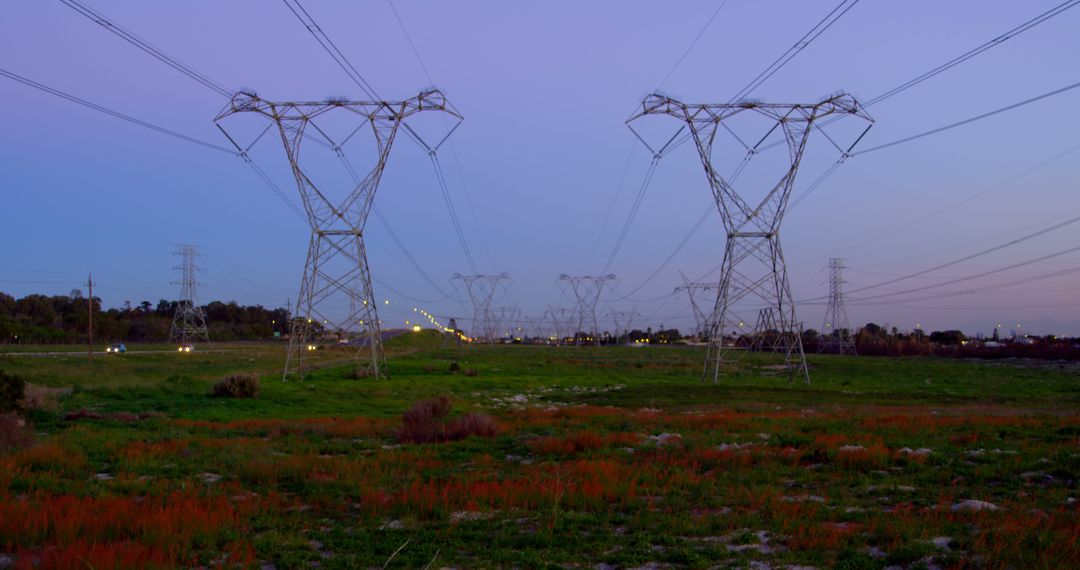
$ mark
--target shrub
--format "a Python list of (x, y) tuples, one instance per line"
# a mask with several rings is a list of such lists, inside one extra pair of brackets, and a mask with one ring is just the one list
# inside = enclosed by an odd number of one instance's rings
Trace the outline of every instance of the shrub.
[(256, 398), (260, 389), (260, 384), (257, 376), (253, 373), (236, 373), (228, 376), (214, 385), (212, 393), (214, 397), (241, 398)]
[(493, 437), (497, 435), (498, 431), (498, 426), (494, 419), (485, 414), (470, 412), (456, 418), (448, 422), (446, 428), (446, 434), (447, 440), (453, 441), (467, 438), (472, 435), (483, 437)]
[(403, 442), (414, 443), (430, 443), (459, 440), (474, 435), (482, 437), (494, 437), (498, 431), (497, 424), (490, 416), (476, 413), (468, 413), (456, 418), (447, 419), (452, 407), (450, 400), (444, 396), (436, 398), (418, 401), (402, 416), (402, 426), (398, 433), (398, 439)]
[(26, 383), (21, 377), (0, 371), (0, 413), (5, 412), (17, 412), (23, 409), (25, 395)]
[(473, 368), (469, 368), (464, 371), (464, 375), (468, 377), (476, 377), (478, 374), (477, 370)]
[(461, 369), (460, 364), (455, 361), (450, 363), (449, 368), (449, 372), (452, 373), (458, 373)]
[(0, 413), (0, 451), (19, 449), (28, 447), (34, 442), (34, 433), (32, 424), (28, 421), (13, 413)]

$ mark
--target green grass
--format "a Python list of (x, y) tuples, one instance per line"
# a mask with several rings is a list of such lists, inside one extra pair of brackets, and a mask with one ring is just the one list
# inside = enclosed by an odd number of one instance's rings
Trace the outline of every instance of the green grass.
[[(193, 354), (136, 354), (94, 358), (0, 354), (0, 368), (40, 385), (73, 388), (54, 411), (32, 411), (40, 435), (34, 448), (0, 453), (0, 516), (0, 551), (50, 566), (46, 552), (92, 559), (100, 566), (153, 566), (153, 555), (133, 551), (133, 543), (174, 557), (164, 565), (210, 564), (227, 556), (239, 566), (273, 563), (278, 569), (319, 563), (324, 569), (380, 566), (407, 541), (390, 566), (498, 567), (673, 565), (677, 567), (742, 566), (752, 561), (850, 568), (960, 564), (999, 567), (1061, 567), (1080, 561), (1076, 484), (1080, 476), (1080, 375), (1050, 366), (921, 358), (862, 358), (810, 355), (812, 384), (790, 383), (767, 355), (747, 355), (716, 384), (701, 382), (702, 351), (686, 347), (610, 348), (445, 345), (437, 335), (405, 334), (388, 343), (389, 379), (349, 379), (350, 365), (321, 368), (299, 381), (281, 382), (282, 344), (203, 346)], [(15, 531), (42, 517), (59, 517), (72, 496), (93, 502), (86, 509), (132, 509), (155, 521), (148, 505), (224, 503), (207, 512), (226, 512), (231, 520), (169, 527), (169, 537), (122, 521), (102, 530), (88, 521), (74, 530)], [(440, 444), (400, 445), (395, 437), (400, 415), (419, 399), (450, 396), (456, 413), (476, 411), (495, 416), (501, 435)], [(211, 398), (212, 382), (239, 370), (259, 373), (263, 388), (257, 400)], [(951, 508), (965, 499), (989, 501), (1001, 510), (968, 512)], [(132, 556), (120, 563), (87, 545), (91, 541), (112, 545)], [(64, 413), (84, 409), (105, 417), (65, 421)], [(347, 352), (334, 348), (317, 351), (315, 360), (338, 360)], [(449, 372), (453, 361), (476, 376)], [(949, 537), (948, 549), (929, 541)], [(902, 448), (933, 450), (913, 456)], [(153, 415), (136, 421), (124, 413)], [(654, 436), (679, 434), (662, 443)]]

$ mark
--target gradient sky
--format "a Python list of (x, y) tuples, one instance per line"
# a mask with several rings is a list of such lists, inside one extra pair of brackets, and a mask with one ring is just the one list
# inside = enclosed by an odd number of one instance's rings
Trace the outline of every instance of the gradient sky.
[[(611, 250), (647, 167), (648, 156), (623, 123), (644, 97), (657, 87), (688, 102), (725, 102), (834, 7), (836, 1), (731, 0), (670, 77), (662, 81), (719, 4), (713, 1), (645, 2), (636, 1), (446, 2), (397, 0), (397, 7), (433, 80), (467, 119), (453, 137), (463, 176), (446, 150), (442, 155), (457, 210), (480, 271), (514, 276), (495, 305), (518, 304), (527, 317), (573, 303), (557, 284), (559, 273), (596, 274)], [(238, 158), (153, 133), (0, 77), (5, 119), (0, 144), (2, 207), (0, 289), (18, 296), (33, 292), (68, 293), (93, 272), (105, 305), (176, 297), (173, 243), (196, 243), (203, 252), (200, 297), (279, 307), (297, 291), (309, 230)], [(786, 218), (781, 234), (794, 293), (800, 300), (827, 294), (824, 267), (829, 257), (845, 257), (850, 290), (925, 269), (1079, 215), (1077, 151), (975, 198), (969, 198), (1077, 146), (1079, 91), (1072, 91), (975, 124), (850, 160)], [(813, 102), (841, 89), (865, 101), (1057, 5), (1058, 1), (863, 1), (752, 95), (774, 102)], [(138, 118), (218, 144), (227, 144), (211, 121), (226, 101), (57, 2), (23, 0), (5, 3), (0, 20), (0, 67)], [(252, 87), (269, 100), (363, 97), (282, 3), (265, 1), (167, 3), (93, 0), (87, 3), (185, 63), (230, 88)], [(876, 125), (860, 146), (870, 147), (1010, 104), (1076, 82), (1079, 9), (1070, 11), (872, 109)], [(941, 295), (1080, 266), (1076, 252), (881, 305), (851, 302), (850, 322), (987, 332), (997, 321), (1035, 333), (1080, 334), (1080, 274), (962, 295)], [(430, 165), (418, 147), (402, 137), (393, 150), (376, 202), (415, 257), (444, 290), (464, 299), (448, 278), (468, 271)], [(712, 200), (696, 154), (688, 144), (663, 159), (612, 270), (619, 279), (613, 298), (635, 289), (660, 264)], [(304, 5), (382, 97), (406, 99), (430, 84), (385, 1), (329, 2), (307, 0)], [(679, 284), (678, 269), (697, 277), (721, 263), (723, 230), (715, 213), (665, 272), (627, 301), (604, 304), (600, 310), (637, 308), (643, 325), (688, 327), (693, 322), (684, 297), (661, 298)], [(1073, 247), (1080, 229), (1077, 223), (986, 256), (871, 292), (905, 289), (974, 275)], [(442, 297), (417, 275), (379, 225), (370, 223), (367, 246), (373, 272), (382, 281), (415, 300)], [(455, 300), (421, 303), (376, 287), (384, 321), (397, 327), (418, 305), (442, 316), (472, 313)], [(794, 191), (804, 189), (836, 159), (813, 138)], [(296, 198), (280, 149), (268, 149), (262, 166)], [(824, 306), (805, 304), (798, 312), (807, 327), (820, 328)], [(963, 204), (914, 225), (908, 225), (959, 201)], [(657, 136), (674, 123), (648, 125)], [(631, 168), (615, 197), (629, 155)]]

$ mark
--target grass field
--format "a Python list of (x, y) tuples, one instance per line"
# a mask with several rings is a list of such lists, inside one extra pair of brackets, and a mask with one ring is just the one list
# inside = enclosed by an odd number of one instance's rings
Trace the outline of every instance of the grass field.
[[(303, 381), (280, 382), (281, 345), (228, 345), (187, 355), (130, 353), (114, 357), (0, 355), (0, 370), (20, 375), (35, 385), (60, 389), (58, 409), (30, 411), (38, 437), (32, 446), (0, 452), (0, 567), (91, 568), (174, 567), (332, 568), (547, 567), (584, 568), (744, 567), (905, 567), (1080, 568), (1080, 376), (1075, 369), (1048, 363), (810, 356), (813, 385), (792, 384), (765, 359), (749, 357), (717, 385), (700, 383), (702, 352), (690, 348), (443, 347), (436, 338), (407, 334), (390, 342), (390, 379), (350, 379), (350, 366), (323, 367)], [(423, 444), (403, 442), (401, 416), (415, 401), (449, 396), (454, 415), (476, 412), (494, 416), (499, 435)], [(257, 399), (213, 399), (209, 387), (229, 372), (258, 372), (263, 388)], [(327, 363), (343, 356), (330, 351), (317, 357)]]

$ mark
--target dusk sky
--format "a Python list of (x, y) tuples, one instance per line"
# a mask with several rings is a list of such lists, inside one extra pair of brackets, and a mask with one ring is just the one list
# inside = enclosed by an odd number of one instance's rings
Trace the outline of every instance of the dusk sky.
[[(430, 77), (424, 72), (386, 1), (331, 2), (307, 0), (304, 6), (383, 98), (404, 99), (435, 83), (466, 119), (441, 154), (455, 207), (479, 271), (513, 276), (495, 305), (518, 305), (527, 317), (574, 304), (556, 281), (561, 273), (598, 275), (612, 249), (648, 168), (649, 155), (623, 123), (656, 88), (688, 102), (726, 102), (832, 9), (837, 0), (779, 1), (729, 0), (682, 61), (682, 57), (720, 1), (394, 2)], [(5, 120), (0, 147), (4, 219), (0, 290), (18, 296), (36, 292), (66, 295), (92, 272), (106, 307), (177, 297), (174, 243), (196, 243), (202, 253), (199, 298), (278, 307), (296, 296), (308, 242), (309, 228), (235, 156), (165, 136), (0, 77)], [(825, 267), (830, 257), (844, 257), (851, 291), (961, 258), (1078, 217), (1078, 89), (948, 131), (850, 159), (786, 217), (781, 234), (795, 298), (809, 301), (827, 294)], [(768, 102), (816, 102), (840, 90), (867, 101), (1060, 4), (1056, 1), (863, 1), (750, 95)], [(1080, 222), (947, 268), (849, 295), (850, 322), (988, 333), (997, 322), (1033, 333), (1080, 334), (1080, 264), (1080, 250), (1049, 257), (1077, 245)], [(212, 121), (227, 101), (56, 1), (6, 2), (0, 22), (0, 68), (112, 109), (217, 145), (229, 145)], [(87, 3), (157, 47), (230, 89), (251, 88), (270, 100), (321, 100), (329, 96), (365, 98), (282, 2), (250, 1), (170, 3), (92, 0)], [(857, 148), (868, 148), (991, 111), (1080, 81), (1075, 54), (1080, 53), (1080, 13), (1072, 9), (868, 110), (877, 123)], [(691, 328), (693, 321), (686, 298), (668, 295), (680, 283), (679, 270), (697, 279), (721, 264), (724, 232), (716, 211), (664, 272), (625, 300), (670, 254), (712, 200), (696, 151), (687, 143), (663, 158), (611, 269), (619, 281), (599, 311), (637, 309), (641, 326)], [(368, 223), (368, 255), (376, 283), (383, 321), (400, 327), (418, 306), (439, 315), (469, 316), (464, 290), (451, 284), (450, 275), (469, 272), (429, 160), (418, 146), (402, 136), (395, 144), (375, 201), (408, 249), (451, 300), (420, 278), (378, 222)], [(812, 136), (794, 189), (797, 197), (839, 157), (821, 136)], [(264, 145), (255, 159), (297, 204), (300, 200), (282, 148)], [(797, 310), (806, 327), (820, 329), (825, 306), (805, 302)], [(642, 128), (660, 139), (679, 125), (655, 116)], [(772, 175), (761, 170), (740, 180), (752, 195)], [(956, 283), (891, 297), (871, 297), (945, 282)], [(734, 165), (742, 155), (716, 158)]]

